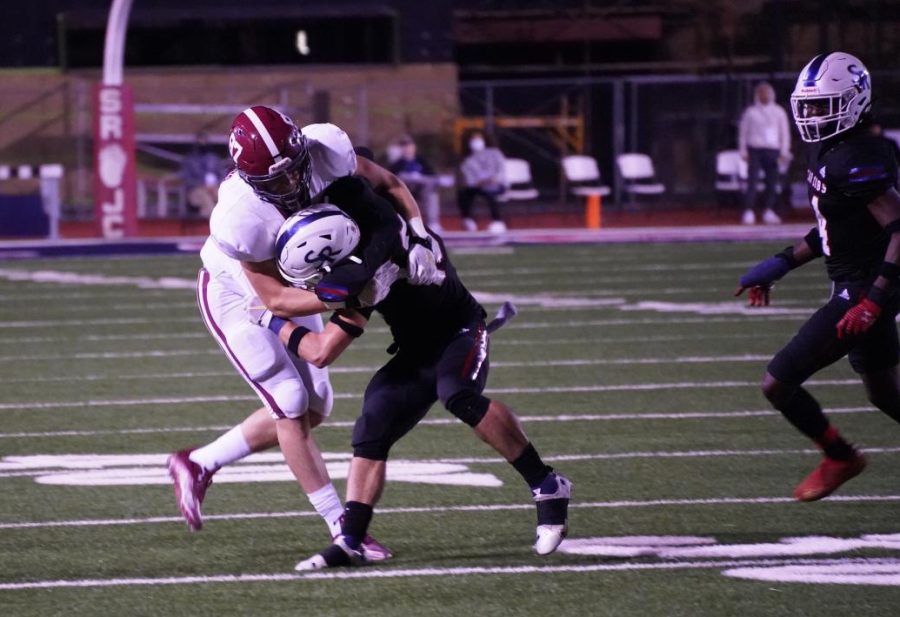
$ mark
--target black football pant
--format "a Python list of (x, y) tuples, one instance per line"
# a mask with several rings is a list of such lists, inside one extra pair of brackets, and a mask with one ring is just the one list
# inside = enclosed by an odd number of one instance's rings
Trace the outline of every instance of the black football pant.
[(489, 400), (482, 396), (489, 370), (489, 339), (483, 321), (462, 329), (447, 345), (433, 353), (421, 354), (401, 349), (387, 364), (376, 372), (365, 390), (362, 412), (353, 429), (352, 443), (355, 456), (372, 460), (386, 460), (391, 446), (413, 428), (438, 400), (462, 421), (474, 427), (486, 412)]
[(853, 369), (862, 376), (870, 402), (900, 423), (900, 393), (898, 389), (896, 368), (900, 358), (900, 346), (895, 318), (897, 313), (896, 299), (886, 307), (872, 328), (862, 336), (842, 339), (837, 338), (836, 325), (849, 309), (857, 303), (869, 288), (867, 284), (835, 284), (831, 299), (808, 320), (789, 343), (777, 353), (768, 366), (767, 372), (775, 381), (767, 379), (763, 386), (764, 394), (787, 419), (804, 434), (814, 439), (822, 434), (829, 424), (820, 406), (802, 385), (810, 376), (847, 355)]

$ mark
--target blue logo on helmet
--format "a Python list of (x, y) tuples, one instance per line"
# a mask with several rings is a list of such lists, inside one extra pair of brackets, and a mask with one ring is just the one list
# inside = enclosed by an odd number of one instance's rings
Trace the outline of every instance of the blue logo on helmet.
[(813, 59), (810, 63), (804, 79), (804, 86), (808, 86), (810, 87), (815, 86), (818, 73), (823, 63), (827, 56), (824, 54), (820, 54)]
[(848, 71), (856, 77), (855, 81), (859, 90), (868, 89), (870, 86), (868, 73), (864, 68), (858, 67), (855, 63), (847, 66)]

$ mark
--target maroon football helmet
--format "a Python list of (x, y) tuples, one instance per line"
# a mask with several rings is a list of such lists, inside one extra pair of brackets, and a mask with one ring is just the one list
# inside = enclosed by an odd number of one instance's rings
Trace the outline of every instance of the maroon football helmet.
[(292, 120), (274, 109), (264, 106), (255, 106), (244, 110), (233, 120), (229, 142), (229, 152), (236, 165), (240, 177), (246, 181), (260, 198), (288, 211), (296, 211), (308, 203), (311, 172), (311, 164), (307, 141)]

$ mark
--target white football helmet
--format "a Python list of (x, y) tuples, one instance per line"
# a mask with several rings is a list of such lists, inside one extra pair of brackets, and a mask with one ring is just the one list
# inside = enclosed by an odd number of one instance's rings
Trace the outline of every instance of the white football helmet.
[(320, 204), (300, 211), (287, 218), (279, 230), (276, 241), (277, 265), (283, 277), (293, 286), (308, 289), (313, 289), (324, 273), (328, 272), (334, 264), (350, 256), (360, 240), (360, 233), (357, 224), (334, 205)]
[(794, 120), (804, 142), (819, 142), (856, 126), (865, 112), (871, 108), (871, 81), (867, 69), (858, 58), (843, 52), (816, 55), (801, 71), (790, 99)]

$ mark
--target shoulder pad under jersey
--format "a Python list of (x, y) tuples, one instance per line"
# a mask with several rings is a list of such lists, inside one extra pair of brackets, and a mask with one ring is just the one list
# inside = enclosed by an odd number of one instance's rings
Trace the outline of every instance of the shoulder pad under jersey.
[(210, 217), (210, 235), (223, 253), (232, 258), (240, 261), (259, 262), (275, 258), (275, 239), (284, 218), (274, 206), (265, 202), (255, 195), (250, 187), (235, 174), (227, 179), (221, 186), (219, 192), (219, 200)]
[(306, 125), (301, 130), (303, 134), (308, 140), (308, 144), (312, 166), (310, 194), (314, 198), (336, 179), (354, 174), (357, 167), (357, 158), (351, 141), (346, 133), (335, 125), (328, 123)]

